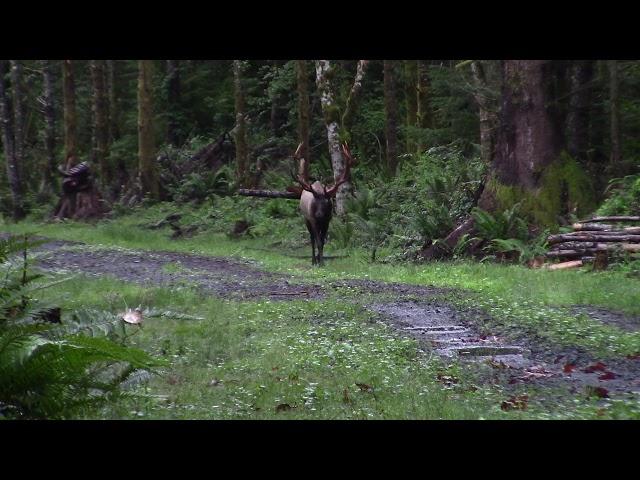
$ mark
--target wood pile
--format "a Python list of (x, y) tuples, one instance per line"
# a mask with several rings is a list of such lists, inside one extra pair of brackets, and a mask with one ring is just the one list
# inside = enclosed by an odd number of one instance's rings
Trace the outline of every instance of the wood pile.
[[(606, 217), (596, 217), (572, 224), (573, 232), (550, 235), (548, 241), (550, 248), (546, 255), (547, 259), (559, 259), (568, 266), (563, 268), (577, 267), (587, 263), (592, 263), (601, 268), (606, 268), (607, 260), (611, 255), (640, 253), (640, 216), (608, 216)], [(557, 269), (563, 264), (557, 264)]]

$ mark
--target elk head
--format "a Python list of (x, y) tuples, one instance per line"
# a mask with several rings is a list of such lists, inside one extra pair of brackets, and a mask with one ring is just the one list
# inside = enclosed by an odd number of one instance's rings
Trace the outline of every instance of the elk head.
[[(312, 264), (323, 265), (323, 249), (333, 209), (333, 200), (340, 186), (350, 179), (350, 170), (353, 159), (346, 143), (341, 146), (345, 161), (345, 169), (337, 180), (331, 185), (327, 187), (321, 181), (310, 182), (299, 174), (293, 177), (295, 182), (300, 186), (296, 190), (300, 190), (300, 210), (305, 220), (310, 236), (312, 248)], [(294, 159), (299, 160), (299, 153), (302, 146), (301, 142), (294, 155)], [(316, 257), (316, 246), (319, 252)]]

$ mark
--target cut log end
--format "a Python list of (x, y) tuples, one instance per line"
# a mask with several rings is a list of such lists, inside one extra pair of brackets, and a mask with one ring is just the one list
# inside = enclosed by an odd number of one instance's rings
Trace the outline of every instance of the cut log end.
[(582, 267), (584, 264), (582, 260), (573, 260), (575, 261), (560, 262), (562, 263), (552, 264), (545, 268), (548, 270), (561, 270)]

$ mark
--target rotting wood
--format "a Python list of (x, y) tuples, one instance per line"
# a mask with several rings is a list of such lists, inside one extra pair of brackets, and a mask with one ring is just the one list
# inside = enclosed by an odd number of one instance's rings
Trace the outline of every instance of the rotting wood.
[(602, 216), (598, 217), (594, 217), (590, 219), (584, 220), (580, 220), (579, 223), (592, 223), (612, 221), (613, 222), (620, 222), (629, 221), (636, 222), (640, 221), (640, 216)]

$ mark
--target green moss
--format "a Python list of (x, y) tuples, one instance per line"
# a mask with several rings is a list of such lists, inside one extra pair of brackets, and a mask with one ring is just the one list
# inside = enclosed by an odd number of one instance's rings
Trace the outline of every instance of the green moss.
[(489, 182), (488, 187), (495, 195), (498, 210), (504, 210), (510, 208), (516, 203), (520, 203), (522, 213), (527, 216), (529, 220), (538, 225), (550, 228), (557, 227), (558, 216), (567, 212), (582, 216), (593, 211), (596, 207), (595, 194), (592, 183), (580, 165), (568, 154), (562, 153), (558, 160), (544, 170), (541, 176), (538, 189), (534, 191), (528, 191), (521, 187), (504, 185), (493, 179)]

